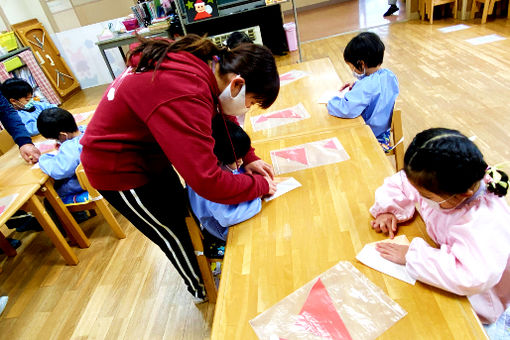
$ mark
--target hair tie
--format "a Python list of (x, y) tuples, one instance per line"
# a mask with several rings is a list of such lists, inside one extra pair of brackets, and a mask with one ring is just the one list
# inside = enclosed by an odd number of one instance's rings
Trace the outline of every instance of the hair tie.
[(503, 182), (501, 173), (499, 171), (498, 166), (509, 162), (505, 162), (492, 166), (487, 167), (486, 172), (485, 180), (488, 186), (490, 186), (495, 189), (499, 185), (504, 188), (508, 190), (509, 185), (508, 181), (504, 181)]

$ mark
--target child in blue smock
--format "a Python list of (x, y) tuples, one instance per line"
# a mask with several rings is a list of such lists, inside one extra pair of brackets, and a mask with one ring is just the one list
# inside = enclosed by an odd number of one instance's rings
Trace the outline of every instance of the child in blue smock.
[[(226, 240), (229, 227), (244, 221), (259, 213), (261, 209), (261, 198), (257, 198), (253, 200), (231, 205), (216, 203), (205, 199), (197, 194), (192, 188), (188, 186), (188, 196), (192, 210), (203, 228), (212, 235), (222, 240)], [(228, 120), (225, 120), (221, 115), (217, 115), (213, 120), (212, 127), (212, 137), (215, 139), (214, 152), (222, 169), (236, 174), (243, 173), (242, 162), (242, 158), (247, 154), (251, 147), (251, 140), (244, 130), (238, 125)]]
[(343, 98), (336, 96), (328, 102), (327, 108), (330, 115), (342, 118), (355, 118), (361, 115), (385, 150), (390, 149), (390, 130), (394, 105), (399, 92), (399, 86), (395, 74), (389, 70), (380, 67), (383, 61), (385, 46), (376, 33), (364, 32), (356, 36), (349, 42), (344, 51), (344, 60), (351, 69), (357, 81), (345, 84), (341, 89), (350, 88)]
[(89, 199), (88, 192), (81, 187), (75, 174), (76, 169), (80, 163), (80, 158), (82, 147), (80, 140), (86, 128), (81, 126), (78, 128), (73, 115), (67, 111), (60, 108), (52, 108), (42, 111), (37, 120), (37, 126), (40, 132), (45, 138), (57, 140), (60, 144), (57, 154), (43, 154), (39, 159), (39, 164), (42, 171), (57, 181), (55, 183), (55, 188), (57, 192), (64, 204), (69, 204), (87, 202)]
[(37, 118), (44, 109), (56, 107), (56, 105), (40, 101), (35, 101), (33, 98), (33, 89), (29, 83), (22, 79), (16, 78), (9, 78), (1, 86), (1, 92), (14, 108), (17, 112), (30, 135), (33, 136), (39, 134), (37, 126)]

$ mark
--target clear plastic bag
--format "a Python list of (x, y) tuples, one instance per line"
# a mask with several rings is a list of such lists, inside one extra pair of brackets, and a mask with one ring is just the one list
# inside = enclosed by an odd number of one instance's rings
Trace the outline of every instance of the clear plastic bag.
[(334, 339), (374, 339), (407, 314), (397, 303), (392, 300), (378, 287), (371, 282), (348, 261), (342, 261), (295, 291), (273, 306), (250, 321), (250, 323), (259, 339), (270, 340)]

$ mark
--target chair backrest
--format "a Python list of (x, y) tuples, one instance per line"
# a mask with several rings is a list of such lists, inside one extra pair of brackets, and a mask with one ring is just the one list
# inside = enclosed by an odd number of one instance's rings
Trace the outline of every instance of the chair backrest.
[(400, 110), (394, 110), (392, 118), (391, 129), (392, 141), (394, 149), (393, 150), (395, 156), (396, 170), (399, 171), (403, 168), (404, 164), (404, 156), (405, 152), (404, 148), (403, 139), (402, 114)]
[(89, 196), (92, 200), (101, 196), (99, 192), (91, 185), (87, 177), (83, 168), (83, 165), (80, 163), (77, 168), (76, 167), (75, 173), (81, 186), (84, 190), (88, 191), (89, 195)]
[(0, 154), (4, 154), (15, 145), (15, 143), (13, 139), (7, 131), (8, 130), (2, 129), (0, 132)]

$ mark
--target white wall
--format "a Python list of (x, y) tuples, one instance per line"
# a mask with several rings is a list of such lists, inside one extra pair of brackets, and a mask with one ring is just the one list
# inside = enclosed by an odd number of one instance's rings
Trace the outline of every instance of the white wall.
[(46, 15), (41, 6), (39, 0), (1, 0), (0, 5), (4, 11), (6, 16), (11, 24), (19, 23), (20, 22), (35, 18), (39, 20), (50, 34), (54, 33), (50, 23)]

